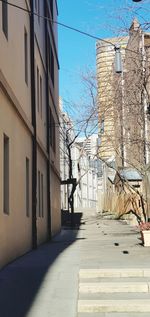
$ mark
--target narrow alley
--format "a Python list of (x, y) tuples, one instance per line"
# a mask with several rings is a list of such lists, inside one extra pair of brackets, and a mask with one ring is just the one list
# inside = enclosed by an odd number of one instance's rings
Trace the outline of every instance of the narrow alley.
[(150, 296), (149, 292), (150, 278), (150, 271), (149, 267), (150, 257), (149, 247), (143, 247), (141, 244), (140, 235), (135, 227), (131, 227), (122, 221), (117, 221), (102, 217), (94, 212), (92, 213), (84, 213), (81, 219), (81, 226), (75, 230), (64, 227), (59, 235), (55, 237), (51, 243), (45, 244), (38, 249), (27, 254), (4, 268), (0, 273), (0, 308), (2, 317), (65, 317), (87, 317), (122, 316), (127, 317), (149, 316), (150, 312)]
[(0, 317), (150, 317), (150, 22), (149, 18), (150, 0), (110, 0), (106, 1), (92, 0), (73, 1), (51, 0), (26, 0), (16, 1), (0, 0), (0, 164)]

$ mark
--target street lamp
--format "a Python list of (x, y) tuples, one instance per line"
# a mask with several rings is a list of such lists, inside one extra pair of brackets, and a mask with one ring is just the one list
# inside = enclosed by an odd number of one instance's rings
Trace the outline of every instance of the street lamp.
[(115, 72), (118, 73), (122, 73), (122, 60), (121, 56), (120, 45), (118, 44), (116, 44), (114, 48), (115, 50), (115, 65), (114, 63), (115, 67)]

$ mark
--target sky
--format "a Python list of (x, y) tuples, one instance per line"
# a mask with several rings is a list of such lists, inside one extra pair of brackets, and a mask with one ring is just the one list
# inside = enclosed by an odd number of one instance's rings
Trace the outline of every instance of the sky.
[[(150, 0), (144, 0), (139, 3), (135, 3), (130, 0), (58, 0), (58, 8), (59, 12), (58, 21), (67, 25), (78, 29), (103, 39), (119, 35), (123, 35), (123, 30), (131, 25), (131, 21), (135, 16), (143, 23), (147, 18), (150, 22)], [(82, 86), (81, 73), (85, 73), (87, 68), (95, 69), (96, 57), (96, 40), (62, 27), (58, 25), (59, 53), (60, 70), (59, 89), (59, 93), (63, 100), (71, 100), (74, 102), (80, 102), (80, 97), (82, 94)]]

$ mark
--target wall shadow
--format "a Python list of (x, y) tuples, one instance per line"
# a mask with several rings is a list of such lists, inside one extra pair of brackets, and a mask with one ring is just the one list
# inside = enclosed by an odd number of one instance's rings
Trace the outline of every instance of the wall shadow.
[(5, 317), (25, 317), (28, 313), (37, 294), (39, 290), (45, 276), (47, 272), (51, 267), (54, 263), (59, 255), (65, 251), (69, 246), (79, 239), (77, 235), (81, 224), (82, 214), (78, 213), (76, 217), (78, 228), (76, 229), (64, 230), (62, 229), (61, 233), (55, 237), (52, 241), (41, 246), (36, 250), (28, 253), (7, 266), (0, 271), (0, 316)]

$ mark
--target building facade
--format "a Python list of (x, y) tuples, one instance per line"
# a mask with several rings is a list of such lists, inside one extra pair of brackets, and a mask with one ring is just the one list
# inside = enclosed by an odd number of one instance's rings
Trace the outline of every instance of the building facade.
[(77, 179), (78, 185), (75, 192), (74, 197), (74, 204), (75, 210), (81, 210), (85, 208), (87, 209), (91, 208), (96, 209), (97, 205), (97, 199), (98, 175), (97, 164), (90, 164), (93, 162), (86, 151), (77, 141), (72, 149), (73, 165), (73, 176)]
[[(22, 8), (18, 9), (5, 2), (0, 2), (0, 57), (0, 145), (1, 149), (0, 154), (0, 242), (1, 247), (0, 268), (10, 261), (42, 243), (60, 230), (60, 187), (59, 164), (59, 145), (58, 112), (58, 70), (59, 66), (57, 52), (57, 27), (51, 21), (57, 19), (58, 10), (56, 1), (25, 1), (21, 0), (18, 5)], [(40, 18), (45, 16), (49, 19)], [(25, 8), (26, 11), (20, 9)]]
[[(150, 47), (150, 35), (142, 30), (137, 20), (134, 19), (129, 30), (129, 37), (108, 39), (112, 44), (103, 44), (99, 41), (97, 44), (97, 68), (98, 90), (98, 102), (99, 124), (99, 132), (101, 143), (99, 149), (99, 156), (106, 161), (112, 159), (116, 162), (116, 167), (127, 166), (139, 166), (149, 163), (149, 122), (147, 114), (148, 110), (150, 97), (149, 96), (150, 87), (149, 70), (150, 61), (149, 57)], [(120, 43), (120, 48), (122, 59), (122, 73), (117, 75), (114, 68), (115, 54), (113, 44)]]
[(97, 134), (93, 134), (87, 137), (79, 137), (77, 138), (77, 142), (86, 152), (90, 158), (91, 160), (95, 160), (97, 158), (98, 152), (98, 136)]
[[(122, 60), (124, 58), (126, 45), (127, 45), (128, 37), (120, 37), (118, 38), (112, 38), (106, 39), (106, 43), (99, 41), (97, 42), (96, 53), (97, 75), (98, 93), (97, 97), (98, 109), (99, 131), (100, 144), (99, 149), (99, 157), (105, 160), (110, 159), (116, 157), (118, 145), (116, 142), (116, 133), (115, 126), (117, 121), (116, 114), (114, 99), (115, 90), (114, 89), (114, 68), (115, 52), (114, 45), (119, 44), (122, 56)], [(118, 91), (118, 86), (116, 85), (117, 93)]]
[(123, 90), (124, 94), (123, 105), (123, 140), (124, 162), (124, 166), (136, 166), (139, 170), (143, 169), (145, 165), (149, 163), (150, 155), (150, 122), (147, 114), (148, 114), (150, 95), (150, 34), (144, 32), (141, 27), (138, 21), (135, 18), (129, 30), (129, 39), (126, 52), (124, 64), (123, 77)]

